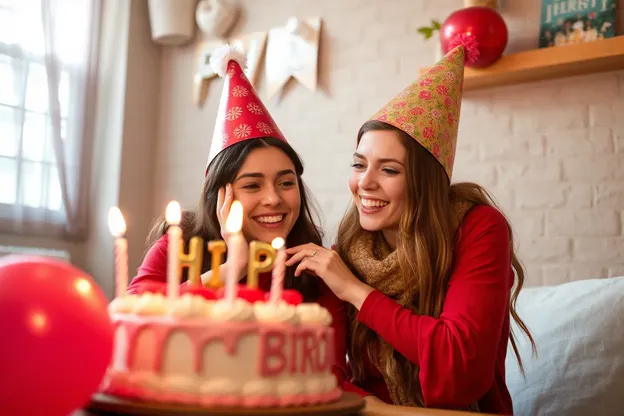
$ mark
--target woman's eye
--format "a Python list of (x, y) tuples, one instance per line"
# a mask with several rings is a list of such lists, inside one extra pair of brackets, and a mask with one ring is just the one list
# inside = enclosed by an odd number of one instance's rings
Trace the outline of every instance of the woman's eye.
[(258, 189), (261, 187), (258, 184), (254, 183), (249, 183), (251, 184), (247, 184), (242, 187), (244, 189)]
[(285, 181), (281, 183), (282, 186), (287, 187), (291, 187), (296, 185), (297, 184), (293, 181)]
[(360, 163), (356, 162), (353, 162), (351, 165), (352, 168), (359, 169), (363, 169), (364, 167), (364, 165)]
[(391, 168), (384, 168), (383, 171), (388, 174), (391, 175), (395, 175), (399, 174), (399, 171), (396, 170)]

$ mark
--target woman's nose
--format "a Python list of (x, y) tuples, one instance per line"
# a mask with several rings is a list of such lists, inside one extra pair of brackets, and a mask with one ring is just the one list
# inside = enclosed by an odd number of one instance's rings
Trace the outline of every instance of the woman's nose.
[(264, 205), (271, 206), (275, 206), (280, 204), (281, 202), (281, 197), (279, 193), (275, 187), (267, 187), (263, 196), (263, 198), (262, 202)]
[(377, 184), (374, 173), (369, 170), (367, 170), (361, 174), (360, 178), (358, 182), (358, 186), (362, 189), (373, 189), (375, 188)]

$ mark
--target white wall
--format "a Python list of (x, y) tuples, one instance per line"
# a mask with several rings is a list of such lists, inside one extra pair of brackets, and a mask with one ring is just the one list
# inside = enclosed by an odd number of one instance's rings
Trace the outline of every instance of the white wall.
[[(621, 229), (624, 200), (624, 71), (467, 92), (462, 110), (455, 180), (476, 180), (491, 190), (514, 224), (522, 260), (529, 270), (527, 285), (555, 283), (576, 279), (624, 274), (624, 237)], [(435, 42), (424, 42), (416, 30), (432, 18), (444, 19), (450, 12), (462, 6), (462, 0), (253, 0), (242, 1), (246, 14), (238, 33), (266, 30), (285, 23), (288, 16), (323, 17), (319, 74), (321, 91), (315, 94), (292, 82), (280, 102), (267, 102), (270, 111), (306, 164), (305, 179), (322, 208), (329, 242), (348, 203), (347, 176), (357, 128), (376, 110), (417, 77), (419, 67), (432, 64)], [(221, 79), (212, 81), (206, 106), (200, 110), (192, 104), (192, 86), (195, 46), (163, 50), (161, 73), (161, 94), (155, 178), (154, 214), (162, 212), (169, 200), (176, 198), (184, 205), (193, 208), (199, 195), (218, 101), (222, 85)], [(539, 0), (506, 1), (503, 14), (510, 28), (509, 52), (535, 47), (539, 22)], [(260, 92), (266, 87), (260, 80)]]

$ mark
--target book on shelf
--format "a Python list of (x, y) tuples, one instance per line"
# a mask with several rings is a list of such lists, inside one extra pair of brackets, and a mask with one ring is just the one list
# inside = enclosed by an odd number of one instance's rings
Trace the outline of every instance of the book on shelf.
[(616, 20), (616, 8), (617, 0), (542, 0), (539, 42), (540, 48), (586, 43), (615, 36)]

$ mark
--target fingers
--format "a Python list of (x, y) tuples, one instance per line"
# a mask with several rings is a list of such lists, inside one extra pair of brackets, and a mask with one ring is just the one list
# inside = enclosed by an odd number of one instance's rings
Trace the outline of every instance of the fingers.
[(218, 196), (217, 211), (218, 209), (217, 215), (221, 223), (224, 224), (229, 214), (230, 209), (233, 199), (233, 195), (232, 186), (228, 183), (225, 188), (220, 188)]
[[(303, 260), (304, 258), (308, 257), (312, 257), (312, 254), (318, 250), (310, 249), (304, 249), (302, 250), (297, 252), (288, 259), (285, 263), (287, 267), (297, 263)], [(318, 253), (314, 254), (318, 256)]]
[(225, 194), (225, 190), (222, 186), (218, 191), (216, 211), (219, 220), (221, 220), (221, 210), (223, 205)]
[[(303, 248), (298, 250), (285, 262), (286, 266), (291, 266), (296, 263), (301, 261), (307, 257), (316, 257), (321, 254), (324, 249), (314, 244), (309, 244), (310, 248)], [(285, 252), (288, 253), (288, 251)]]
[(317, 275), (316, 270), (318, 266), (318, 264), (309, 257), (307, 257), (302, 261), (300, 262), (295, 271), (294, 274), (295, 277), (300, 277), (301, 273), (307, 270)]
[(294, 254), (302, 250), (311, 249), (311, 250), (316, 249), (320, 249), (322, 248), (313, 243), (305, 243), (307, 244), (303, 244), (285, 249), (286, 253), (290, 255)]

